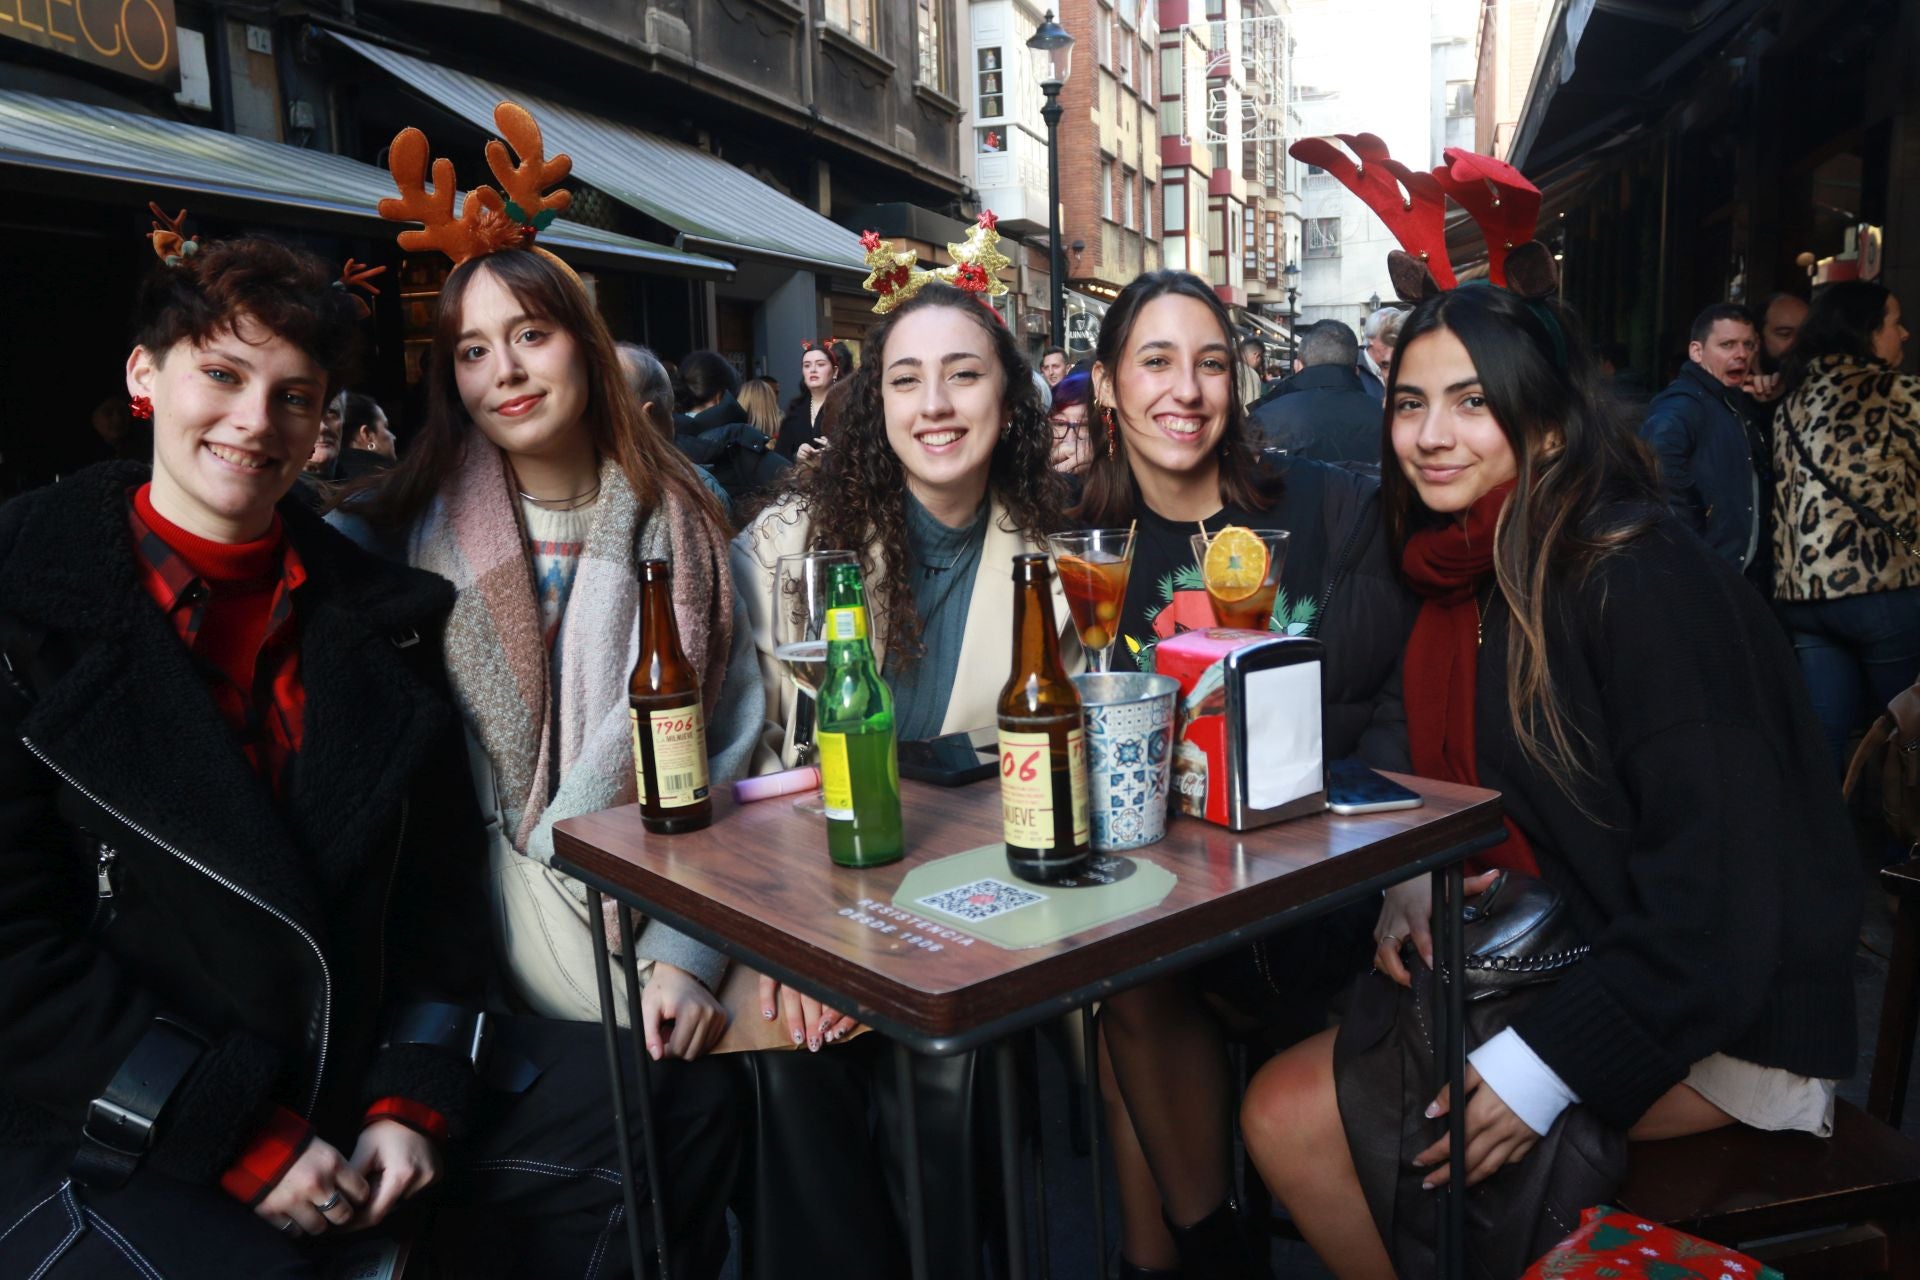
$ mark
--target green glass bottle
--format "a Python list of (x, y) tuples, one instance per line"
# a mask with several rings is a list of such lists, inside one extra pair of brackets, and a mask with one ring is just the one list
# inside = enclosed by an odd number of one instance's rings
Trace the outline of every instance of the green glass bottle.
[(904, 852), (893, 696), (879, 673), (870, 641), (869, 622), (860, 570), (856, 564), (834, 564), (831, 569), (824, 637), (828, 643), (826, 675), (817, 695), (817, 741), (828, 829), (829, 854), (835, 864), (853, 867), (877, 866), (900, 859)]

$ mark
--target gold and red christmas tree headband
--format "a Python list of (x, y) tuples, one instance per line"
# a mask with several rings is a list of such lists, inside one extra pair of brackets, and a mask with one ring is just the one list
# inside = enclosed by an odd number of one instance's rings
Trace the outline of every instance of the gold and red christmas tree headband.
[(976, 295), (985, 306), (988, 299), (1008, 293), (1008, 287), (998, 273), (1013, 263), (998, 248), (997, 217), (989, 210), (982, 212), (961, 243), (947, 245), (952, 264), (931, 270), (920, 269), (913, 251), (896, 251), (891, 241), (881, 239), (875, 230), (863, 231), (860, 240), (870, 272), (862, 286), (877, 297), (872, 311), (883, 315), (908, 300), (929, 283), (942, 282)]
[(572, 201), (566, 189), (550, 190), (569, 175), (572, 161), (566, 153), (545, 160), (542, 132), (531, 114), (516, 104), (502, 101), (495, 107), (494, 120), (505, 142), (491, 139), (486, 146), (486, 160), (500, 187), (482, 184), (470, 191), (457, 217), (453, 211), (457, 187), (452, 160), (442, 157), (431, 161), (432, 190), (427, 189), (430, 149), (422, 131), (410, 126), (397, 134), (389, 150), (389, 170), (401, 195), (380, 200), (377, 211), (384, 218), (398, 222), (419, 222), (420, 227), (398, 233), (399, 246), (409, 251), (438, 250), (457, 264), (514, 247), (535, 249), (534, 240)]

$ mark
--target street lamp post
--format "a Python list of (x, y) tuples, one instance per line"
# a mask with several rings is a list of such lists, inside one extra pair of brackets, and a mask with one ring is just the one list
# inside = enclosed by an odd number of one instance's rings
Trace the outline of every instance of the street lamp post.
[(1057, 150), (1057, 130), (1063, 111), (1058, 97), (1069, 75), (1074, 38), (1054, 20), (1054, 13), (1048, 9), (1039, 27), (1026, 43), (1031, 55), (1033, 68), (1046, 100), (1041, 113), (1047, 127), (1049, 188), (1049, 263), (1051, 298), (1051, 344), (1066, 347), (1065, 329), (1064, 266), (1061, 241), (1059, 160)]
[(1296, 314), (1297, 283), (1300, 268), (1292, 262), (1288, 262), (1281, 271), (1286, 283), (1288, 348), (1286, 357), (1288, 374), (1292, 369), (1293, 361), (1297, 358), (1298, 342), (1295, 330)]

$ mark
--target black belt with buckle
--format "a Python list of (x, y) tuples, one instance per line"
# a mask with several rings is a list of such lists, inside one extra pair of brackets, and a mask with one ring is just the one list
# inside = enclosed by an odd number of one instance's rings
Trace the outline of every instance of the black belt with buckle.
[(165, 1016), (158, 1016), (135, 1045), (101, 1095), (90, 1101), (79, 1147), (72, 1166), (73, 1177), (89, 1185), (108, 1189), (123, 1186), (151, 1147), (160, 1120), (171, 1097), (207, 1048), (207, 1040), (184, 1025)]

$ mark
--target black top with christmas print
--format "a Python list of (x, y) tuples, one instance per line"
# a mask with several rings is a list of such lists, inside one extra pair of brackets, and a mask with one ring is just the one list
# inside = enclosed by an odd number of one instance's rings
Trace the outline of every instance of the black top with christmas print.
[(1112, 661), (1115, 670), (1151, 669), (1153, 645), (1180, 631), (1215, 625), (1212, 610), (1189, 540), (1202, 524), (1210, 535), (1234, 523), (1251, 529), (1285, 529), (1289, 536), (1271, 623), (1273, 630), (1314, 636), (1326, 643), (1324, 731), (1329, 759), (1358, 755), (1377, 768), (1407, 769), (1404, 724), (1397, 676), (1399, 662), (1418, 605), (1390, 567), (1379, 511), (1377, 479), (1318, 462), (1264, 454), (1258, 489), (1270, 500), (1265, 510), (1227, 506), (1203, 522), (1172, 522), (1138, 504), (1134, 559)]
[(1305, 566), (1296, 565), (1295, 536), (1289, 524), (1300, 515), (1286, 500), (1285, 472), (1276, 467), (1262, 470), (1259, 488), (1272, 504), (1262, 511), (1229, 504), (1202, 522), (1167, 520), (1139, 501), (1132, 564), (1113, 661), (1114, 670), (1152, 669), (1152, 649), (1161, 640), (1187, 630), (1215, 626), (1214, 614), (1189, 539), (1203, 527), (1210, 535), (1232, 525), (1253, 529), (1287, 529), (1290, 537), (1269, 628), (1289, 634), (1313, 634), (1325, 566), (1324, 557), (1309, 551)]

